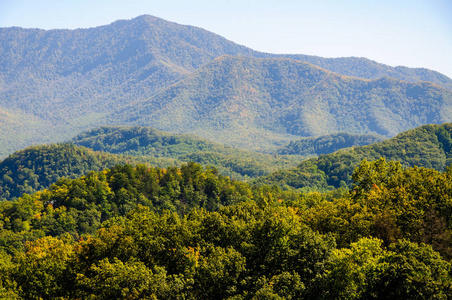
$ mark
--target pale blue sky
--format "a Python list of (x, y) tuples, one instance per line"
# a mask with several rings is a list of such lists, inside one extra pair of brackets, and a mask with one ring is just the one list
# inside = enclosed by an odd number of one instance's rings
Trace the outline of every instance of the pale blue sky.
[(21, 26), (19, 27), (48, 29), (59, 28), (84, 28), (108, 24), (118, 19), (130, 19), (143, 14), (153, 15), (177, 23), (198, 26), (223, 36), (235, 42), (260, 51), (275, 53), (291, 53), (317, 55), (325, 57), (336, 57), (351, 56), (366, 57), (392, 66), (401, 65), (413, 67), (424, 67), (438, 71), (452, 78), (452, 0), (312, 0), (308, 1), (300, 0), (221, 0), (217, 1), (191, 0), (164, 0), (160, 1), (120, 0), (0, 0), (0, 27)]

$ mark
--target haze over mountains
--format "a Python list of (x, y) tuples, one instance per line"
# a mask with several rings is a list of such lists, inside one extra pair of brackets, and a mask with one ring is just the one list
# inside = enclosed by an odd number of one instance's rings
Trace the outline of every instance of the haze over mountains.
[(183, 26), (150, 16), (142, 16), (131, 20), (115, 22), (109, 25), (88, 29), (46, 31), (37, 29), (0, 28), (0, 129), (1, 143), (0, 156), (31, 144), (66, 140), (85, 129), (111, 124), (152, 126), (164, 130), (193, 133), (231, 145), (258, 150), (268, 151), (303, 136), (310, 136), (345, 131), (356, 133), (375, 133), (390, 137), (404, 130), (428, 123), (442, 123), (452, 120), (452, 80), (440, 73), (424, 69), (394, 68), (361, 58), (344, 58), (330, 59), (301, 55), (277, 55), (262, 53), (236, 44), (208, 31), (190, 26)]

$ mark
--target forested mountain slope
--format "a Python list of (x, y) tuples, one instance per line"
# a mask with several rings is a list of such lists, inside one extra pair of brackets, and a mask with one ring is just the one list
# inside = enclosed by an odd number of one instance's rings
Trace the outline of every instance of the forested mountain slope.
[(435, 169), (441, 171), (452, 163), (452, 123), (440, 125), (427, 125), (401, 133), (394, 138), (370, 145), (341, 150), (304, 161), (296, 168), (288, 170), (282, 170), (256, 180), (256, 183), (274, 184), (288, 188), (311, 190), (322, 189), (344, 186), (351, 186), (353, 170), (357, 167), (362, 160), (374, 161), (382, 157), (390, 161), (398, 161), (405, 167), (417, 166)]
[[(24, 193), (30, 194), (49, 187), (58, 180), (63, 177), (70, 178), (77, 178), (91, 171), (99, 171), (116, 165), (129, 163), (138, 164), (144, 161), (136, 157), (116, 155), (94, 151), (87, 148), (70, 144), (53, 144), (51, 145), (45, 145), (33, 146), (16, 152), (0, 162), (0, 200), (10, 200), (14, 198), (19, 197)], [(159, 164), (157, 159), (154, 159), (154, 165), (166, 165), (163, 159)]]
[(370, 60), (366, 58), (358, 57), (324, 58), (322, 57), (303, 55), (282, 55), (282, 57), (308, 62), (333, 72), (348, 76), (370, 79), (375, 79), (383, 77), (390, 77), (406, 81), (413, 82), (428, 81), (446, 88), (452, 91), (452, 80), (448, 77), (438, 72), (423, 68), (410, 68), (402, 66), (393, 67)]
[(269, 174), (277, 170), (290, 168), (296, 166), (303, 157), (299, 156), (266, 154), (243, 150), (212, 142), (193, 135), (168, 133), (150, 127), (130, 126), (105, 126), (82, 133), (71, 140), (72, 143), (90, 148), (99, 151), (144, 157), (171, 158), (179, 163), (186, 162), (194, 162), (217, 168), (221, 174), (239, 180), (246, 180)]
[(180, 25), (150, 16), (142, 16), (131, 20), (115, 22), (109, 25), (87, 29), (65, 30), (47, 30), (17, 28), (0, 28), (0, 122), (7, 125), (0, 128), (1, 143), (0, 156), (34, 143), (62, 141), (86, 129), (101, 125), (110, 124), (108, 114), (133, 102), (148, 99), (158, 92), (190, 74), (200, 67), (222, 55), (232, 55), (244, 57), (288, 57), (309, 62), (339, 73), (373, 79), (383, 76), (389, 76), (415, 82), (428, 80), (450, 89), (452, 85), (450, 79), (436, 72), (424, 69), (394, 68), (361, 58), (348, 58), (328, 59), (312, 56), (275, 55), (258, 52), (236, 44), (208, 31), (191, 26)]
[(228, 56), (223, 56), (197, 70), (192, 74), (149, 99), (132, 103), (112, 114), (109, 119), (118, 124), (131, 124), (156, 127), (169, 131), (194, 133), (201, 136), (210, 138), (215, 141), (258, 150), (267, 150), (275, 145), (285, 144), (296, 136), (309, 136), (326, 134), (342, 131), (354, 133), (375, 133), (390, 137), (402, 131), (425, 124), (451, 122), (452, 112), (452, 91), (437, 86), (430, 83), (410, 83), (386, 77), (374, 80), (367, 80), (339, 75), (307, 63), (288, 59), (258, 59)]
[(314, 156), (331, 153), (344, 148), (359, 146), (363, 146), (379, 142), (385, 139), (383, 136), (372, 134), (354, 134), (343, 132), (315, 137), (308, 137), (295, 141), (289, 143), (289, 144), (278, 149), (277, 153), (282, 154), (310, 156)]

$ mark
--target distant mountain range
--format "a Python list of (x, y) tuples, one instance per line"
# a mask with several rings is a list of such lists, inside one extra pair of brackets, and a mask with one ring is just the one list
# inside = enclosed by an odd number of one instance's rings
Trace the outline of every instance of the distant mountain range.
[(103, 125), (144, 125), (177, 132), (190, 132), (232, 145), (266, 151), (272, 150), (300, 137), (346, 131), (357, 133), (376, 133), (387, 136), (427, 123), (451, 122), (452, 80), (440, 73), (428, 70), (386, 66), (363, 58), (343, 58), (331, 59), (301, 55), (277, 55), (258, 52), (236, 44), (208, 31), (190, 26), (183, 26), (150, 16), (142, 16), (131, 20), (115, 22), (109, 25), (89, 29), (57, 30), (24, 29), (16, 27), (0, 29), (0, 157), (34, 143), (63, 141), (87, 129)]
[(268, 151), (268, 146), (284, 144), (295, 136), (310, 136), (328, 134), (340, 131), (356, 133), (375, 133), (389, 137), (405, 130), (425, 124), (448, 122), (452, 116), (452, 92), (429, 83), (410, 83), (387, 77), (374, 80), (367, 80), (339, 75), (304, 62), (287, 59), (260, 59), (229, 56), (222, 56), (148, 99), (131, 103), (112, 114), (108, 119), (119, 124), (147, 125), (175, 132), (190, 132), (216, 141), (250, 149)]

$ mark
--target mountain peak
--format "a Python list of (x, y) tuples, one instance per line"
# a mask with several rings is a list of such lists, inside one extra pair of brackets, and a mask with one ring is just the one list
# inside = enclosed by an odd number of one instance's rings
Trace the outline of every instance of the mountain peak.
[[(227, 102), (226, 111), (240, 113), (240, 118), (209, 120), (218, 128), (233, 130), (227, 124), (238, 123), (246, 127), (259, 118), (259, 124), (253, 124), (256, 137), (266, 132), (261, 138), (265, 140), (287, 140), (287, 134), (304, 135), (330, 133), (334, 130), (343, 130), (355, 120), (344, 121), (338, 128), (329, 116), (340, 111), (335, 107), (328, 107), (327, 103), (334, 98), (339, 103), (350, 103), (344, 100), (354, 97), (343, 92), (339, 100), (336, 89), (363, 81), (340, 76), (351, 76), (372, 79), (388, 76), (412, 82), (427, 81), (434, 82), (446, 88), (452, 89), (452, 80), (436, 72), (406, 68), (392, 68), (366, 59), (354, 58), (325, 59), (320, 57), (300, 55), (276, 55), (258, 52), (230, 41), (216, 34), (200, 28), (173, 23), (151, 15), (143, 15), (129, 20), (121, 20), (105, 26), (80, 30), (56, 30), (46, 31), (18, 28), (0, 28), (0, 109), (11, 113), (11, 120), (28, 120), (23, 122), (26, 126), (0, 127), (1, 144), (13, 149), (41, 142), (58, 142), (93, 126), (113, 124), (109, 116), (125, 112), (119, 121), (125, 121), (128, 114), (124, 109), (133, 107), (137, 103), (151, 102), (168, 92), (167, 97), (160, 100), (162, 104), (175, 99), (170, 92), (176, 87), (191, 82), (180, 96), (188, 101), (176, 103), (200, 105), (191, 98), (196, 94), (202, 99), (208, 98), (214, 103), (226, 103), (229, 98), (236, 102)], [(421, 124), (408, 122), (403, 128), (398, 128), (399, 121), (380, 126), (381, 117), (388, 113), (385, 107), (377, 107), (372, 103), (372, 120), (352, 128), (354, 133), (365, 133), (367, 126), (390, 129), (377, 132), (388, 136), (408, 127)], [(426, 116), (419, 116), (419, 122), (448, 120), (449, 110), (445, 99), (447, 92), (443, 90), (435, 100), (441, 108), (440, 116), (432, 115), (438, 111), (436, 107)], [(278, 107), (279, 111), (268, 114), (279, 105), (292, 103), (293, 107), (302, 106), (316, 102), (317, 106), (304, 121), (300, 121), (301, 115), (291, 114), (286, 121), (285, 115), (292, 107)], [(169, 112), (175, 119), (160, 124), (150, 123), (149, 116), (139, 114), (135, 121), (128, 117), (129, 122), (148, 119), (147, 125), (169, 130), (166, 126), (176, 120), (185, 120), (185, 113), (176, 108)], [(226, 87), (221, 93), (211, 86), (209, 92), (216, 95), (215, 99), (199, 93), (210, 84)], [(189, 116), (198, 122), (200, 109), (190, 110), (196, 114)], [(199, 77), (200, 72), (208, 74), (215, 82)], [(311, 85), (310, 95), (300, 90)], [(189, 130), (182, 122), (177, 129)], [(317, 118), (332, 121), (328, 123), (318, 122)], [(190, 90), (197, 84), (200, 90)], [(400, 114), (390, 115), (396, 120)], [(272, 120), (273, 124), (267, 124), (265, 120)], [(278, 115), (283, 119), (271, 119)], [(181, 115), (174, 115), (177, 110)]]

